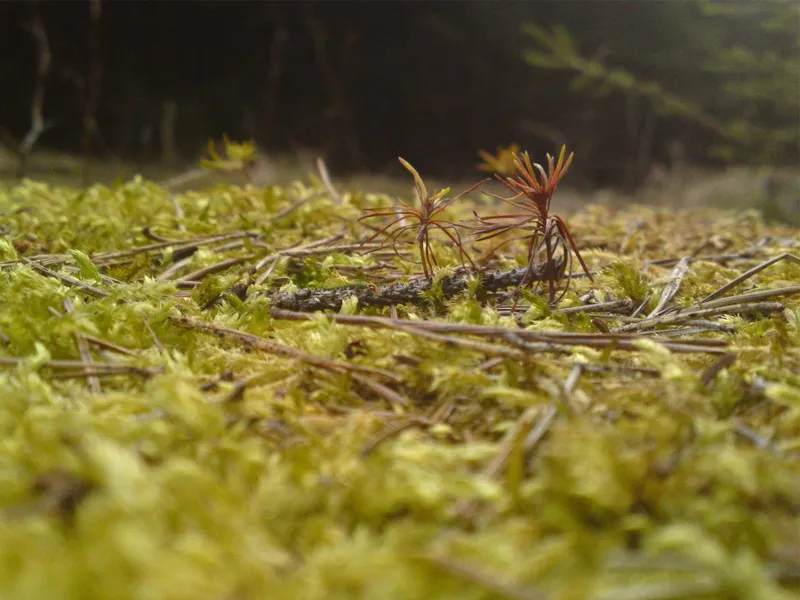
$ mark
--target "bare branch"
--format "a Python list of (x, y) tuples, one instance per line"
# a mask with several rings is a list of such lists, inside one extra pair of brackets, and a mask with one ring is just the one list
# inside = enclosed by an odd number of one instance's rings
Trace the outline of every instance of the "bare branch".
[[(274, 307), (297, 311), (340, 310), (343, 300), (352, 296), (357, 296), (360, 306), (389, 306), (399, 304), (419, 304), (425, 302), (425, 295), (437, 284), (425, 278), (420, 278), (407, 283), (398, 283), (380, 287), (356, 286), (346, 286), (330, 289), (302, 289), (295, 292), (277, 293), (272, 296)], [(542, 274), (536, 271), (531, 277), (528, 267), (503, 271), (482, 273), (480, 287), (483, 292), (497, 293), (518, 285), (527, 277), (529, 281), (541, 280)], [(443, 278), (438, 284), (444, 299), (452, 298), (466, 291), (472, 278), (462, 270), (455, 274)]]

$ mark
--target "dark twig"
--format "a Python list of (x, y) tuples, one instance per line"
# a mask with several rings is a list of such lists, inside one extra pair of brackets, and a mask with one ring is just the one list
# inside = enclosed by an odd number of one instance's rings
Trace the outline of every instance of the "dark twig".
[(383, 397), (395, 409), (401, 408), (406, 409), (409, 407), (409, 401), (401, 394), (395, 391), (383, 384), (358, 373), (351, 373), (350, 375), (353, 379), (374, 392), (378, 395)]
[(720, 371), (732, 365), (736, 360), (737, 356), (733, 353), (725, 354), (710, 367), (704, 371), (701, 377), (702, 383), (707, 386), (711, 383)]
[[(400, 304), (419, 304), (427, 302), (424, 294), (434, 288), (434, 283), (425, 278), (420, 278), (407, 283), (398, 283), (376, 288), (364, 286), (348, 286), (326, 289), (305, 288), (294, 292), (280, 292), (272, 295), (273, 307), (297, 311), (308, 312), (323, 310), (339, 310), (344, 300), (355, 295), (361, 306), (388, 306)], [(481, 291), (485, 293), (496, 293), (519, 285), (526, 276), (531, 277), (527, 267), (506, 271), (482, 273), (480, 285)], [(450, 299), (468, 290), (471, 276), (461, 272), (440, 279), (439, 286), (444, 299)], [(535, 279), (541, 275), (537, 273), (531, 279)]]
[(553, 312), (560, 314), (573, 314), (589, 312), (625, 312), (630, 311), (633, 307), (633, 302), (629, 299), (617, 300), (593, 304), (587, 304), (580, 306), (561, 308)]

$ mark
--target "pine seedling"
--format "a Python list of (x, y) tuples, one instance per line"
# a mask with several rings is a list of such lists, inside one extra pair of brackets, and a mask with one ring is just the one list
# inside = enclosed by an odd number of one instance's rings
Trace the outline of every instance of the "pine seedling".
[[(514, 160), (517, 176), (495, 177), (515, 194), (507, 198), (490, 195), (520, 210), (519, 213), (482, 217), (475, 215), (479, 224), (474, 228), (479, 242), (517, 231), (526, 231), (523, 235), (508, 239), (494, 248), (492, 253), (509, 242), (523, 239), (527, 240), (527, 266), (523, 279), (511, 295), (514, 299), (514, 308), (518, 302), (521, 289), (526, 286), (534, 288), (542, 281), (548, 282), (550, 304), (556, 304), (567, 294), (573, 269), (573, 253), (591, 281), (593, 279), (563, 219), (550, 213), (551, 200), (559, 184), (572, 164), (574, 153), (566, 157), (566, 146), (562, 146), (557, 162), (552, 155), (547, 155), (547, 172), (539, 163), (532, 163), (527, 152), (515, 155)], [(556, 284), (566, 278), (566, 284), (557, 296)], [(555, 260), (560, 255), (562, 260)]]
[(465, 249), (459, 230), (461, 226), (449, 220), (442, 218), (442, 214), (452, 203), (481, 186), (486, 180), (479, 182), (456, 196), (448, 198), (449, 188), (442, 189), (431, 196), (423, 180), (414, 167), (402, 158), (398, 158), (402, 165), (413, 175), (415, 183), (415, 192), (418, 208), (398, 199), (400, 206), (367, 208), (359, 221), (376, 218), (391, 218), (389, 222), (361, 244), (366, 244), (382, 236), (384, 240), (378, 247), (367, 250), (364, 254), (390, 248), (403, 260), (409, 260), (398, 252), (398, 243), (417, 244), (424, 276), (429, 280), (433, 278), (434, 269), (438, 264), (431, 246), (431, 233), (435, 230), (441, 231), (457, 247), (462, 264), (466, 268), (465, 259), (474, 268), (474, 263)]

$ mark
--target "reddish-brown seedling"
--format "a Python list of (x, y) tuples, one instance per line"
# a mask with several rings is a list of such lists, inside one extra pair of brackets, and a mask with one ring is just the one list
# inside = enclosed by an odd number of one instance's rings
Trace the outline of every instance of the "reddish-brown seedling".
[[(380, 236), (384, 236), (384, 241), (380, 246), (368, 250), (364, 254), (391, 248), (400, 259), (409, 260), (398, 252), (398, 243), (417, 244), (424, 276), (430, 280), (438, 264), (431, 246), (431, 233), (435, 230), (441, 231), (458, 249), (462, 264), (466, 269), (465, 258), (474, 268), (474, 263), (464, 247), (459, 231), (460, 225), (442, 218), (442, 212), (456, 200), (480, 187), (486, 180), (479, 182), (455, 197), (446, 198), (449, 188), (441, 190), (431, 197), (418, 172), (405, 159), (399, 158), (400, 163), (414, 176), (416, 193), (419, 209), (398, 199), (401, 206), (368, 208), (363, 210), (367, 213), (358, 220), (391, 217), (391, 221), (367, 239), (361, 245), (371, 242)], [(408, 234), (415, 234), (413, 239), (403, 239)]]
[[(527, 267), (522, 280), (512, 294), (515, 308), (519, 298), (519, 291), (525, 286), (535, 287), (540, 281), (548, 281), (550, 303), (554, 304), (561, 300), (568, 291), (573, 270), (573, 252), (584, 271), (591, 281), (594, 281), (563, 219), (549, 213), (552, 197), (561, 181), (572, 164), (574, 153), (565, 158), (566, 146), (562, 146), (558, 161), (548, 154), (547, 172), (540, 164), (531, 162), (527, 152), (515, 156), (514, 162), (518, 175), (504, 178), (496, 175), (497, 179), (515, 194), (508, 198), (490, 195), (519, 209), (520, 213), (481, 217), (476, 214), (479, 224), (474, 227), (478, 241), (488, 240), (515, 231), (528, 231), (524, 235), (510, 238), (493, 248), (492, 252), (513, 241), (527, 239)], [(565, 287), (557, 297), (556, 284), (567, 276)], [(556, 256), (560, 253), (563, 259), (557, 262)]]

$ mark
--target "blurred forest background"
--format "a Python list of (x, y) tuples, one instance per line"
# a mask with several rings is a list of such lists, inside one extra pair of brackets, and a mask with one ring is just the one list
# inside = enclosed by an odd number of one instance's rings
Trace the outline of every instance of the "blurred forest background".
[(478, 151), (515, 143), (539, 157), (566, 142), (577, 154), (573, 184), (637, 189), (658, 167), (668, 172), (682, 163), (707, 168), (738, 166), (797, 168), (800, 158), (800, 3), (792, 1), (692, 1), (387, 2), (138, 2), (92, 0), (68, 2), (0, 2), (0, 150), (16, 162), (19, 175), (38, 153), (56, 151), (95, 160), (166, 165), (177, 170), (196, 163), (210, 138), (253, 139), (266, 154), (309, 153), (323, 158), (335, 173), (400, 171), (395, 158), (401, 154), (426, 173), (443, 178), (475, 178)]

